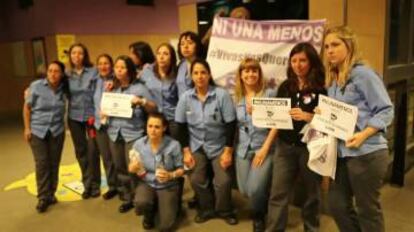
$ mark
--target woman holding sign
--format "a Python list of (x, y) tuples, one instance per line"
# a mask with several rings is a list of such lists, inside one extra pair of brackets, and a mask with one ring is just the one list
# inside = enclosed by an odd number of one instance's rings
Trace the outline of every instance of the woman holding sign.
[[(143, 84), (138, 81), (135, 81), (136, 71), (133, 61), (127, 56), (120, 56), (115, 60), (114, 67), (115, 75), (112, 93), (125, 94), (132, 96), (131, 102), (133, 109), (131, 118), (119, 117), (109, 117), (109, 122), (108, 133), (110, 140), (110, 149), (112, 154), (117, 176), (121, 186), (120, 192), (121, 198), (124, 202), (119, 208), (119, 212), (124, 213), (133, 208), (133, 179), (129, 176), (128, 169), (129, 158), (128, 153), (135, 141), (144, 136), (145, 132), (146, 116), (147, 112), (154, 111), (156, 108), (155, 102), (150, 101), (151, 96), (148, 90)], [(101, 112), (104, 114), (107, 112)]]
[(273, 159), (273, 173), (271, 191), (269, 200), (268, 213), (267, 231), (285, 231), (287, 224), (289, 196), (293, 189), (295, 181), (300, 174), (306, 191), (306, 197), (305, 202), (302, 208), (302, 215), (304, 222), (304, 231), (317, 231), (319, 228), (319, 204), (320, 200), (319, 191), (319, 187), (320, 177), (306, 166), (309, 158), (309, 153), (307, 149), (306, 144), (301, 141), (303, 135), (299, 133), (305, 125), (313, 119), (313, 111), (318, 102), (318, 95), (327, 93), (324, 87), (324, 70), (323, 65), (315, 48), (310, 43), (299, 43), (293, 47), (290, 53), (287, 74), (287, 79), (279, 87), (277, 96), (283, 98), (290, 98), (292, 108), (290, 112), (293, 122), (293, 130), (278, 130), (278, 138), (277, 151)]
[(165, 135), (168, 125), (166, 118), (161, 113), (152, 113), (148, 115), (147, 128), (147, 136), (141, 138), (134, 143), (133, 148), (130, 154), (131, 158), (129, 165), (129, 171), (135, 174), (141, 179), (136, 189), (135, 200), (135, 204), (138, 210), (142, 212), (144, 217), (142, 225), (145, 230), (152, 229), (155, 225), (155, 214), (157, 209), (159, 216), (159, 227), (160, 231), (171, 231), (175, 221), (178, 210), (179, 194), (179, 183), (178, 178), (184, 175), (182, 150), (180, 144), (175, 140), (170, 137)]
[[(202, 223), (216, 216), (223, 217), (228, 224), (233, 225), (239, 223), (235, 214), (234, 214), (231, 202), (231, 172), (229, 167), (232, 165), (233, 147), (236, 122), (236, 116), (233, 103), (229, 93), (225, 90), (215, 86), (211, 74), (210, 68), (207, 62), (203, 60), (195, 60), (190, 67), (194, 88), (187, 90), (180, 98), (176, 110), (175, 120), (179, 124), (181, 135), (179, 139), (183, 148), (184, 164), (188, 167), (193, 169), (190, 175), (191, 184), (198, 197), (199, 210), (195, 219), (195, 223)], [(212, 182), (207, 170), (211, 167), (214, 177)]]
[(235, 91), (236, 108), (238, 125), (238, 143), (236, 149), (236, 169), (237, 181), (240, 192), (250, 198), (252, 208), (253, 226), (253, 231), (264, 231), (265, 227), (265, 218), (269, 195), (269, 188), (271, 176), (272, 164), (272, 158), (268, 155), (273, 154), (274, 146), (272, 146), (276, 133), (276, 129), (259, 128), (252, 125), (252, 99), (255, 97), (275, 97), (277, 92), (265, 88), (265, 81), (260, 64), (257, 60), (250, 58), (246, 58), (241, 62), (237, 71)]
[[(358, 48), (355, 34), (348, 27), (335, 27), (327, 30), (324, 45), (324, 61), (327, 72), (326, 79), (326, 85), (328, 89), (328, 96), (338, 100), (358, 107), (358, 116), (354, 135), (346, 141), (338, 141), (338, 157), (335, 181), (332, 182), (329, 193), (329, 203), (332, 214), (340, 230), (349, 232), (356, 231), (384, 231), (384, 221), (379, 199), (380, 188), (388, 166), (388, 152), (387, 141), (384, 134), (386, 128), (391, 122), (393, 118), (393, 107), (387, 92), (381, 79), (373, 70), (362, 63)], [(355, 207), (353, 203), (355, 199)]]

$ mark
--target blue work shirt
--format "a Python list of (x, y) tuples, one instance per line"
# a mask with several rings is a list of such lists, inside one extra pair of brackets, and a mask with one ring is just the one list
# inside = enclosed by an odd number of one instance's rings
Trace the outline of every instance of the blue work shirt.
[(176, 82), (176, 83), (178, 90), (178, 96), (181, 97), (184, 92), (194, 87), (193, 86), (191, 75), (189, 71), (188, 70), (188, 63), (184, 58), (180, 63), (178, 67)]
[(89, 117), (94, 117), (94, 110), (93, 97), (95, 89), (98, 76), (97, 70), (92, 67), (85, 67), (79, 76), (75, 71), (71, 71), (67, 74), (69, 78), (69, 86), (71, 97), (69, 103), (69, 118), (76, 121), (81, 122), (87, 121)]
[(165, 170), (170, 172), (174, 171), (179, 168), (183, 168), (183, 157), (180, 144), (175, 140), (168, 136), (164, 136), (157, 152), (154, 154), (151, 149), (151, 145), (148, 137), (146, 136), (139, 139), (134, 143), (133, 148), (135, 150), (140, 154), (140, 159), (147, 173), (146, 174), (143, 180), (150, 186), (157, 189), (162, 189), (173, 186), (178, 184), (177, 180), (173, 180), (163, 183), (158, 182), (155, 175), (156, 169), (161, 165)]
[(29, 94), (25, 100), (25, 104), (29, 105), (31, 107), (30, 120), (30, 124), (31, 132), (38, 137), (43, 139), (46, 135), (49, 130), (54, 138), (64, 132), (64, 121), (65, 109), (66, 97), (63, 92), (63, 88), (61, 84), (57, 89), (56, 92), (51, 88), (46, 78), (45, 79), (37, 80), (31, 83), (29, 90)]
[(356, 123), (355, 133), (363, 130), (369, 126), (379, 129), (378, 133), (375, 134), (368, 138), (358, 149), (345, 147), (345, 142), (341, 140), (338, 140), (338, 149), (340, 157), (352, 157), (364, 155), (378, 150), (387, 148), (387, 141), (384, 135), (386, 128), (392, 121), (394, 113), (393, 106), (381, 78), (371, 69), (363, 65), (357, 65), (351, 70), (349, 79), (344, 87), (339, 87), (335, 81), (328, 89), (328, 96), (337, 100), (356, 106), (358, 110), (357, 125)]
[[(137, 139), (142, 137), (145, 133), (146, 119), (146, 113), (143, 107), (137, 105), (133, 111), (132, 118), (113, 117), (109, 117), (109, 124), (107, 132), (109, 136), (112, 141), (117, 141), (120, 135), (125, 142), (129, 142)], [(125, 88), (118, 87), (111, 92), (115, 93), (130, 94), (139, 97), (143, 97), (147, 99), (152, 101), (151, 95), (146, 87), (141, 83), (136, 81)]]
[(178, 100), (178, 92), (176, 83), (174, 78), (162, 79), (157, 77), (154, 71), (154, 65), (151, 65), (143, 70), (142, 74), (141, 79), (145, 85), (148, 89), (152, 97), (157, 105), (159, 112), (163, 113), (168, 121), (173, 121), (175, 116), (175, 110)]
[(186, 91), (180, 98), (176, 110), (175, 121), (179, 123), (187, 123), (189, 128), (190, 146), (192, 152), (194, 152), (201, 148), (206, 152), (208, 158), (212, 159), (222, 154), (223, 150), (226, 145), (226, 138), (225, 133), (226, 129), (226, 124), (235, 120), (236, 116), (235, 109), (231, 97), (227, 91), (219, 87), (213, 86), (209, 86), (206, 99), (204, 103), (198, 99), (195, 88)]
[(94, 124), (95, 128), (99, 130), (101, 127), (101, 120), (100, 116), (101, 106), (100, 108), (101, 103), (102, 95), (105, 91), (105, 84), (113, 81), (113, 76), (111, 75), (108, 77), (101, 77), (100, 75), (96, 82), (96, 87), (93, 99), (94, 101), (94, 107), (95, 119)]
[[(252, 117), (247, 113), (246, 102), (246, 98), (244, 97), (237, 103), (236, 108), (237, 115), (238, 135), (238, 141), (236, 149), (236, 153), (238, 157), (245, 159), (246, 158), (253, 158), (251, 157), (247, 157), (249, 151), (258, 151), (262, 146), (268, 135), (270, 130), (267, 128), (263, 128), (255, 127), (252, 122)], [(262, 97), (276, 97), (276, 91), (272, 89), (266, 89)], [(274, 145), (272, 144), (269, 154), (272, 154), (273, 148), (274, 150)]]

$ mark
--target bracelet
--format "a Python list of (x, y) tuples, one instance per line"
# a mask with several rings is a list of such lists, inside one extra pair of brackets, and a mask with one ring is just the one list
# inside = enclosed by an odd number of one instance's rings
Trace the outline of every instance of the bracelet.
[(140, 178), (144, 178), (147, 173), (147, 171), (143, 170), (144, 171), (137, 172), (137, 176)]

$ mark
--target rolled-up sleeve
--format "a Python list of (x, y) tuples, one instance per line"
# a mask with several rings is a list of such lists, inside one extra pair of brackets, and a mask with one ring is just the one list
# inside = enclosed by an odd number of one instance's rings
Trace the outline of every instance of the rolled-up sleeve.
[(359, 83), (355, 86), (360, 89), (366, 99), (366, 103), (371, 112), (370, 113), (370, 117), (368, 120), (367, 125), (376, 128), (376, 129), (385, 131), (387, 126), (391, 124), (394, 116), (394, 108), (387, 91), (382, 80), (376, 73), (371, 70), (359, 74), (361, 75), (356, 79), (361, 81), (363, 83)]

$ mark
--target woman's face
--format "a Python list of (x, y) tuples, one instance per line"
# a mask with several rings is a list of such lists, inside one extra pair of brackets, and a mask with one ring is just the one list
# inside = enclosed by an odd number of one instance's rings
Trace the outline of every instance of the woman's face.
[(54, 64), (56, 63), (52, 63), (48, 66), (47, 75), (47, 79), (50, 84), (50, 85), (54, 86), (58, 86), (61, 80), (63, 75), (62, 71), (59, 66), (60, 65)]
[(348, 55), (348, 49), (344, 41), (339, 38), (336, 33), (331, 33), (326, 36), (324, 44), (324, 48), (325, 56), (328, 62), (334, 65), (339, 65), (343, 63), (347, 57)]
[(147, 121), (147, 134), (150, 140), (157, 140), (163, 137), (166, 127), (163, 123), (161, 119), (153, 117), (149, 117), (149, 118)]
[(305, 52), (298, 52), (300, 53), (296, 53), (291, 57), (290, 64), (295, 75), (301, 78), (305, 78), (308, 74), (310, 69), (310, 63), (308, 58)]
[(124, 80), (128, 79), (128, 72), (127, 67), (125, 61), (120, 59), (121, 60), (117, 60), (114, 66), (115, 75), (118, 80)]
[(246, 68), (241, 70), (241, 77), (242, 83), (246, 86), (253, 87), (257, 87), (257, 86), (259, 83), (260, 74), (259, 69), (255, 68)]
[(138, 56), (133, 52), (133, 48), (130, 48), (129, 53), (128, 57), (129, 56), (132, 59), (133, 63), (137, 66), (141, 66), (142, 64), (142, 62), (139, 56)]
[(82, 47), (78, 46), (74, 46), (76, 47), (73, 47), (70, 53), (70, 59), (73, 65), (76, 66), (83, 66), (84, 55), (84, 51)]
[(200, 63), (195, 63), (197, 64), (194, 64), (192, 72), (192, 79), (194, 83), (195, 87), (200, 88), (204, 88), (208, 87), (210, 80), (211, 76), (207, 69), (204, 65)]
[(171, 55), (169, 50), (166, 46), (162, 46), (157, 50), (156, 57), (156, 61), (159, 67), (163, 68), (165, 67), (169, 67), (171, 64)]
[(180, 48), (179, 48), (184, 58), (191, 58), (195, 56), (196, 48), (196, 43), (188, 36), (186, 37), (182, 37), (180, 41)]
[(112, 67), (110, 62), (108, 58), (104, 56), (101, 56), (98, 60), (97, 64), (97, 68), (100, 75), (100, 76), (105, 77), (109, 76), (112, 71)]

